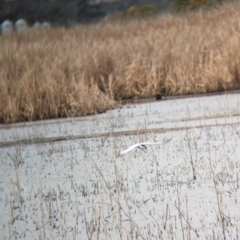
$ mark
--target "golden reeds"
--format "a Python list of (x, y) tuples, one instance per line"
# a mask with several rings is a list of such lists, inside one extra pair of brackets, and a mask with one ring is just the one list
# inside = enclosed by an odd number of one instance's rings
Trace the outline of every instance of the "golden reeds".
[(0, 122), (5, 123), (62, 117), (86, 115), (104, 111), (112, 107), (114, 100), (136, 97), (147, 97), (157, 94), (170, 95), (193, 94), (236, 89), (240, 89), (240, 21), (239, 16), (240, 4), (236, 3), (226, 4), (214, 10), (193, 12), (175, 16), (170, 14), (151, 18), (120, 21), (122, 20), (109, 20), (93, 25), (74, 27), (68, 29), (60, 28), (47, 31), (31, 32), (0, 37)]

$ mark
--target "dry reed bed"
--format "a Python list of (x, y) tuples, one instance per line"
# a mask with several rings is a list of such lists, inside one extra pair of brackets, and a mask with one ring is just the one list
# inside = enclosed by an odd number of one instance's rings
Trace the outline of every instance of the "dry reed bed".
[(225, 5), (217, 9), (206, 12), (191, 13), (180, 16), (166, 15), (148, 19), (119, 21), (108, 21), (89, 26), (73, 27), (68, 29), (60, 28), (44, 32), (31, 32), (23, 34), (0, 37), (0, 123), (6, 123), (91, 114), (104, 111), (112, 107), (115, 100), (123, 98), (140, 97), (147, 97), (159, 93), (167, 95), (173, 95), (228, 90), (240, 88), (240, 22), (239, 17), (240, 3)]

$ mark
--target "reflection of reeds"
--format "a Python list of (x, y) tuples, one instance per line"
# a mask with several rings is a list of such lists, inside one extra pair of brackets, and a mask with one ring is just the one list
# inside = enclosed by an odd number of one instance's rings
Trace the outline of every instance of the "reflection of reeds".
[[(189, 239), (202, 238), (208, 234), (208, 239), (224, 238), (228, 239), (238, 238), (233, 228), (238, 228), (238, 215), (233, 209), (238, 207), (239, 189), (237, 149), (239, 143), (229, 141), (230, 137), (236, 140), (239, 136), (238, 127), (234, 125), (217, 130), (208, 128), (197, 129), (193, 128), (175, 132), (174, 139), (170, 144), (169, 148), (152, 147), (152, 151), (140, 151), (129, 155), (124, 159), (116, 159), (115, 151), (128, 141), (145, 141), (149, 138), (154, 139), (160, 137), (156, 133), (148, 132), (147, 126), (143, 126), (146, 133), (141, 135), (120, 137), (110, 137), (104, 136), (96, 141), (84, 139), (77, 141), (36, 146), (36, 152), (39, 157), (38, 162), (42, 172), (33, 179), (38, 183), (29, 182), (22, 187), (21, 178), (24, 170), (29, 169), (29, 179), (33, 178), (30, 172), (34, 172), (30, 163), (35, 161), (34, 157), (28, 155), (27, 159), (23, 159), (22, 148), (17, 149), (15, 154), (10, 152), (5, 154), (9, 157), (12, 171), (16, 180), (11, 182), (13, 186), (13, 192), (6, 196), (5, 202), (9, 209), (9, 236), (13, 235), (20, 221), (26, 221), (26, 226), (36, 225), (31, 234), (42, 239), (49, 237), (53, 239), (58, 237), (76, 239), (152, 239), (153, 235), (157, 239)], [(50, 167), (58, 164), (62, 167), (56, 176), (41, 178), (41, 174), (49, 171)], [(209, 196), (200, 196), (201, 199), (196, 199), (194, 195), (205, 190), (213, 194)], [(228, 206), (227, 195), (229, 191), (236, 197)], [(168, 160), (170, 165), (161, 165)], [(18, 204), (21, 198), (23, 200), (22, 205)], [(181, 162), (174, 163), (181, 157)], [(47, 185), (51, 180), (51, 188)], [(76, 151), (82, 151), (80, 156)], [(174, 156), (169, 154), (174, 151)], [(167, 137), (169, 133), (163, 133)], [(193, 175), (197, 176), (194, 180)], [(219, 145), (221, 141), (225, 142)], [(39, 182), (35, 179), (39, 178)]]
[(123, 98), (152, 96), (156, 94), (169, 95), (195, 93), (201, 93), (231, 89), (235, 89), (240, 87), (239, 39), (240, 29), (239, 13), (240, 7), (239, 3), (225, 5), (213, 11), (191, 13), (179, 16), (169, 15), (140, 20), (124, 21), (108, 21), (94, 25), (66, 29), (62, 28), (54, 29), (47, 32), (36, 32), (0, 37), (0, 66), (0, 122), (4, 123), (31, 120), (84, 115), (104, 111), (113, 106), (113, 100)]
[(221, 224), (223, 238), (224, 240), (226, 239), (225, 226), (225, 219), (224, 212), (223, 208), (222, 195), (219, 191), (217, 187), (217, 183), (215, 178), (216, 178), (215, 174), (211, 161), (210, 157), (208, 159), (209, 161), (209, 165), (211, 172), (213, 180), (215, 193), (216, 194), (217, 204), (219, 214), (218, 219), (219, 217), (219, 221)]

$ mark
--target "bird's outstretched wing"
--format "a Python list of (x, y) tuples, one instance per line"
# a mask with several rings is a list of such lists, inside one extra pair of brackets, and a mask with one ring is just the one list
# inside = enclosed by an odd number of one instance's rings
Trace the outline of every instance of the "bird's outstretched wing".
[(168, 143), (172, 140), (172, 139), (173, 138), (169, 139), (163, 142), (148, 142), (138, 143), (131, 146), (127, 149), (119, 152), (117, 156), (118, 157), (124, 156), (125, 155), (129, 152), (135, 149), (135, 148), (139, 148), (143, 149), (142, 148), (146, 149), (146, 145), (162, 145)]

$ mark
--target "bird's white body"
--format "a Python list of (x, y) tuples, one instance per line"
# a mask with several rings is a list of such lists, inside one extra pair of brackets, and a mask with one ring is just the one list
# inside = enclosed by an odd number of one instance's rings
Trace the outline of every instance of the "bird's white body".
[(146, 145), (162, 145), (167, 143), (171, 141), (172, 139), (173, 138), (169, 139), (163, 142), (146, 142), (138, 143), (133, 145), (127, 149), (119, 152), (119, 155), (118, 153), (117, 157), (121, 157), (125, 155), (136, 148), (146, 148)]

